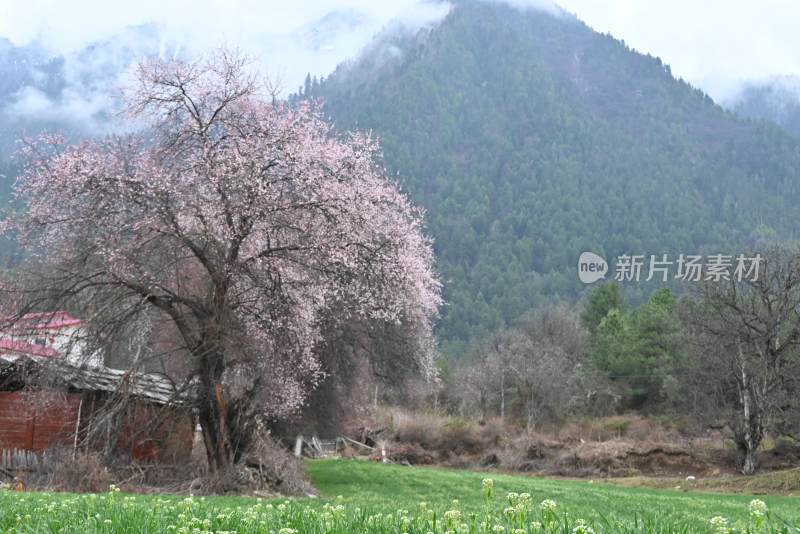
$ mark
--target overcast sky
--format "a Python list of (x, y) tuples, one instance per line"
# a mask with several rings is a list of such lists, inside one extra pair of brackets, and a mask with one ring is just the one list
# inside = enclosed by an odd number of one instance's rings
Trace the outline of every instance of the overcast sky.
[[(114, 36), (127, 26), (155, 23), (164, 37), (198, 51), (221, 43), (236, 45), (260, 57), (272, 77), (278, 76), (292, 91), (308, 71), (325, 75), (343, 60), (355, 55), (377, 31), (392, 20), (413, 26), (434, 22), (446, 13), (446, 5), (415, 0), (149, 0), (124, 1), (94, 0), (0, 0), (0, 35), (21, 46), (39, 37), (50, 48), (61, 51), (76, 50), (89, 42)], [(672, 66), (673, 72), (705, 90), (719, 100), (731, 95), (741, 80), (762, 79), (777, 75), (800, 74), (800, 1), (794, 0), (562, 0), (558, 3), (599, 31), (613, 34), (638, 50), (659, 56)], [(548, 0), (501, 0), (520, 6), (543, 6)]]

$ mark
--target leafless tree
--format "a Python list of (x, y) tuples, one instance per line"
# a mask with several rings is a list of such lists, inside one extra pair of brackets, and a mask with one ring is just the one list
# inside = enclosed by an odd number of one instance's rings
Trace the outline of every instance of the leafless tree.
[[(791, 424), (798, 407), (796, 394), (800, 372), (800, 249), (776, 249), (762, 255), (758, 277), (739, 280), (733, 277), (718, 283), (704, 283), (698, 291), (699, 299), (690, 306), (687, 315), (687, 332), (693, 341), (696, 375), (688, 380), (706, 391), (706, 405), (726, 419), (737, 447), (738, 468), (745, 474), (752, 474), (757, 466), (756, 452), (767, 432)], [(710, 407), (709, 402), (720, 403)]]
[(589, 392), (583, 388), (582, 364), (587, 344), (586, 334), (581, 325), (577, 315), (564, 306), (556, 306), (533, 312), (517, 327), (525, 339), (511, 364), (518, 401), (527, 428), (532, 428), (543, 419), (558, 420), (579, 405)]
[(453, 395), (458, 399), (462, 413), (479, 412), (483, 418), (493, 412), (504, 418), (512, 412), (530, 429), (543, 421), (555, 421), (578, 411), (592, 411), (598, 397), (607, 393), (608, 388), (604, 381), (583, 365), (587, 343), (586, 333), (580, 323), (577, 313), (569, 307), (558, 305), (533, 311), (512, 328), (497, 333), (477, 353), (471, 361), (457, 370), (451, 388), (458, 388)]

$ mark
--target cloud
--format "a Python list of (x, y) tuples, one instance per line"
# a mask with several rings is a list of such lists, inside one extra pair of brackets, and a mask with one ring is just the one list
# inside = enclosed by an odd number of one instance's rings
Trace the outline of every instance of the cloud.
[(391, 21), (417, 27), (436, 22), (448, 12), (449, 5), (439, 1), (401, 0), (382, 2), (371, 0), (295, 0), (291, 2), (244, 0), (234, 1), (216, 0), (138, 0), (134, 2), (108, 2), (104, 0), (76, 0), (68, 3), (51, 0), (20, 2), (7, 1), (0, 13), (0, 34), (20, 46), (38, 39), (49, 49), (60, 52), (75, 52), (92, 42), (115, 39), (129, 27), (147, 25), (157, 28), (158, 38), (167, 43), (178, 44), (189, 52), (197, 53), (222, 45), (238, 47), (261, 60), (267, 74), (282, 81), (293, 91), (307, 72), (324, 74), (333, 70), (337, 64), (357, 54), (382, 27)]
[(83, 93), (71, 87), (65, 88), (57, 99), (52, 98), (39, 89), (27, 85), (13, 95), (12, 102), (4, 109), (7, 116), (13, 119), (34, 117), (41, 120), (59, 122), (83, 122), (97, 118), (110, 108), (112, 103), (108, 95), (104, 93)]
[(725, 101), (738, 91), (744, 81), (758, 79), (765, 79), (778, 75), (800, 74), (800, 34), (797, 30), (797, 23), (800, 19), (800, 3), (793, 0), (764, 0), (757, 2), (749, 0), (652, 0), (648, 1), (634, 0), (559, 0), (560, 4), (600, 32), (609, 32), (639, 51), (658, 56), (671, 66), (672, 73), (705, 90), (718, 101)]
[(0, 0), (0, 34), (19, 46), (34, 44), (54, 54), (66, 56), (63, 71), (64, 90), (57, 95), (26, 86), (10, 96), (3, 110), (8, 117), (56, 120), (93, 119), (103, 105), (111, 105), (116, 88), (130, 70), (135, 58), (145, 55), (198, 55), (220, 46), (236, 47), (253, 57), (260, 66), (260, 70), (288, 94), (297, 90), (307, 73), (326, 75), (344, 61), (355, 56), (388, 24), (414, 29), (434, 24), (446, 15), (451, 7), (445, 1), (395, 0), (388, 2), (369, 0), (294, 0), (290, 2), (243, 0), (138, 0), (134, 2), (108, 2), (104, 0), (76, 0), (68, 3), (55, 0), (37, 0), (26, 2)]
[(559, 4), (553, 0), (485, 0), (483, 1), (498, 3), (503, 3), (522, 10), (533, 9), (543, 11), (555, 15), (561, 15), (563, 11)]
[[(220, 45), (236, 46), (259, 59), (264, 73), (281, 84), (285, 93), (294, 91), (308, 72), (324, 76), (345, 60), (355, 57), (381, 29), (393, 21), (411, 28), (434, 24), (447, 14), (450, 4), (434, 0), (153, 0), (130, 2), (109, 2), (105, 0), (31, 0), (24, 2), (0, 0), (0, 34), (20, 46), (39, 40), (47, 49), (68, 55), (69, 82), (78, 94), (76, 98), (67, 98), (68, 110), (93, 112), (103, 88), (88, 87), (84, 70), (123, 71), (132, 57), (146, 51), (159, 54), (198, 53)], [(800, 74), (800, 32), (796, 32), (796, 21), (800, 19), (800, 3), (790, 0), (710, 0), (699, 2), (692, 0), (557, 0), (557, 4), (602, 32), (609, 32), (641, 52), (659, 56), (672, 67), (672, 72), (709, 92), (715, 99), (724, 100), (736, 92), (744, 80), (763, 79), (779, 75)], [(484, 0), (557, 13), (561, 10), (553, 0)], [(17, 110), (44, 108), (39, 95), (24, 91), (14, 96)], [(89, 55), (79, 52), (90, 42), (106, 42)]]

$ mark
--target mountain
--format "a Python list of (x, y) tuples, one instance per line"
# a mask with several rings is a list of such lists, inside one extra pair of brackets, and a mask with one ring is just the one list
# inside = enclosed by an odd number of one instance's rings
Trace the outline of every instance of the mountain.
[(156, 28), (149, 25), (126, 28), (109, 39), (92, 43), (85, 47), (66, 54), (53, 53), (36, 40), (26, 46), (16, 46), (0, 37), (0, 114), (4, 127), (0, 135), (0, 159), (14, 150), (17, 138), (23, 134), (36, 133), (44, 129), (65, 131), (76, 138), (108, 132), (108, 115), (116, 110), (117, 94), (125, 74), (137, 58), (155, 55), (171, 55), (179, 52), (179, 47), (161, 39)]
[(757, 120), (769, 121), (779, 125), (796, 136), (800, 137), (800, 77), (792, 76), (786, 76), (766, 81), (747, 84), (728, 106), (741, 116)]
[[(322, 82), (309, 83), (301, 95), (324, 99), (325, 109), (340, 130), (371, 129), (382, 137), (385, 165), (414, 200), (426, 208), (428, 229), (434, 240), (448, 304), (437, 330), (445, 351), (455, 354), (544, 301), (579, 298), (585, 289), (574, 273), (579, 253), (591, 250), (611, 260), (622, 253), (663, 254), (743, 251), (765, 237), (794, 237), (800, 203), (797, 177), (800, 170), (800, 141), (776, 125), (742, 119), (672, 74), (658, 58), (638, 54), (613, 37), (597, 33), (570, 14), (516, 9), (495, 1), (455, 0), (447, 18), (421, 31), (393, 28), (378, 36), (357, 59), (341, 66)], [(134, 58), (145, 54), (181, 54), (180, 46), (165, 41), (152, 26), (140, 26), (71, 54), (53, 55), (36, 43), (20, 48), (0, 39), (0, 198), (4, 203), (17, 168), (8, 158), (18, 134), (58, 128), (77, 138), (103, 131), (113, 89)], [(358, 11), (334, 12), (307, 27), (297, 36), (320, 50), (330, 47), (330, 38), (361, 24)], [(630, 283), (625, 292), (633, 304), (651, 292), (651, 286)]]
[[(708, 95), (671, 75), (670, 67), (657, 58), (639, 54), (611, 36), (599, 34), (573, 16), (533, 10), (522, 11), (500, 3), (461, 0), (438, 26), (415, 33), (384, 33), (358, 59), (339, 67), (332, 75), (295, 96), (319, 98), (339, 130), (371, 129), (381, 137), (386, 165), (413, 199), (426, 208), (429, 233), (433, 236), (448, 303), (438, 329), (444, 351), (454, 354), (545, 300), (578, 298), (585, 289), (575, 275), (580, 252), (590, 250), (611, 259), (621, 254), (742, 253), (766, 236), (793, 237), (800, 210), (800, 143), (777, 126), (744, 120), (716, 104)], [(642, 284), (627, 287), (634, 298), (650, 291)]]
[(366, 18), (364, 14), (354, 9), (344, 9), (331, 11), (298, 32), (297, 37), (300, 41), (307, 43), (310, 48), (316, 51), (329, 51), (334, 48), (336, 39), (351, 32), (357, 31), (361, 25), (366, 24)]
[[(19, 147), (18, 142), (22, 136), (34, 136), (46, 130), (59, 132), (73, 140), (109, 132), (109, 114), (115, 111), (115, 94), (124, 73), (138, 57), (145, 55), (174, 53), (174, 48), (167, 45), (160, 39), (154, 27), (145, 25), (126, 29), (110, 39), (94, 43), (87, 47), (67, 54), (55, 54), (36, 41), (24, 46), (16, 46), (7, 40), (0, 38), (0, 138), (0, 213), (10, 206), (12, 184), (19, 172), (19, 161), (13, 157)], [(19, 261), (17, 246), (8, 239), (0, 238), (0, 266)]]

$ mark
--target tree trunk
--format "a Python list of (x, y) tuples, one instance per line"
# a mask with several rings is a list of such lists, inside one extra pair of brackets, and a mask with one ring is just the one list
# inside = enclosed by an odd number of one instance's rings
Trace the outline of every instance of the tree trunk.
[(505, 414), (505, 383), (504, 378), (501, 374), (500, 393), (500, 418), (504, 420)]
[(206, 450), (209, 470), (212, 473), (218, 472), (231, 466), (235, 462), (234, 452), (231, 446), (231, 430), (228, 423), (228, 414), (221, 383), (215, 383), (212, 388), (205, 387), (199, 407), (199, 420)]
[(534, 428), (535, 421), (536, 419), (535, 408), (533, 399), (528, 399), (527, 413), (526, 426), (526, 431), (529, 432)]
[(235, 463), (235, 452), (232, 446), (235, 429), (231, 428), (231, 420), (222, 383), (225, 366), (224, 357), (221, 351), (215, 348), (220, 345), (207, 343), (205, 347), (216, 347), (211, 350), (205, 350), (203, 355), (199, 358), (200, 364), (199, 374), (200, 382), (199, 386), (198, 413), (208, 460), (209, 472), (214, 473), (224, 470)]
[(749, 475), (754, 474), (756, 467), (756, 452), (763, 438), (764, 433), (761, 409), (756, 402), (752, 391), (752, 383), (740, 354), (741, 378), (739, 385), (739, 398), (741, 409), (741, 419), (735, 437), (737, 448), (739, 468), (742, 474)]
[(751, 475), (755, 473), (756, 465), (756, 449), (745, 444), (743, 447), (737, 444), (738, 454), (738, 462), (741, 473), (747, 475)]

